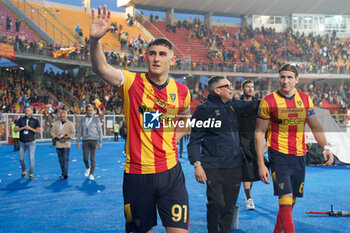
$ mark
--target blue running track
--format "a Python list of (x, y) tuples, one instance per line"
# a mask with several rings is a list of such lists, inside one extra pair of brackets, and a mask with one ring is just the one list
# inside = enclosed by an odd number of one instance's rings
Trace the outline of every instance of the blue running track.
[[(55, 148), (51, 147), (51, 143), (37, 143), (35, 172), (33, 181), (21, 177), (21, 171), (18, 152), (13, 152), (13, 146), (0, 145), (0, 232), (10, 233), (21, 232), (41, 232), (45, 233), (64, 232), (124, 232), (124, 220), (122, 190), (122, 184), (123, 170), (125, 158), (122, 153), (124, 141), (115, 142), (105, 139), (102, 149), (97, 151), (96, 160), (95, 181), (88, 180), (84, 177), (85, 167), (82, 160), (82, 149), (77, 149), (73, 142), (70, 154), (69, 175), (68, 181), (59, 179), (60, 171), (59, 164)], [(318, 233), (337, 233), (350, 232), (350, 217), (311, 216), (306, 214), (306, 210), (323, 211), (329, 211), (332, 203), (335, 210), (350, 211), (350, 166), (325, 167), (321, 166), (307, 167), (304, 198), (297, 200), (293, 213), (296, 228), (296, 232)], [(245, 209), (242, 189), (237, 203), (240, 207), (239, 220), (239, 229), (233, 232), (259, 233), (272, 232), (274, 227), (278, 205), (277, 197), (273, 197), (272, 185), (267, 185), (257, 181), (253, 186), (252, 194), (256, 207), (256, 211), (249, 211)], [(195, 181), (193, 168), (187, 160), (187, 153), (185, 148), (184, 158), (180, 158), (185, 175), (190, 199), (190, 227), (189, 232), (200, 233), (206, 232), (206, 204), (205, 185), (200, 184)], [(158, 226), (154, 228), (154, 233), (165, 232), (158, 219)]]

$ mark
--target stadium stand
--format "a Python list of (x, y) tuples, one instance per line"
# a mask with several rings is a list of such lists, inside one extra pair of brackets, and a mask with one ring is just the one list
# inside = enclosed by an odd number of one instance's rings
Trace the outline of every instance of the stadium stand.
[[(113, 32), (109, 33), (102, 39), (101, 43), (104, 50), (115, 51), (120, 51), (122, 48), (120, 41), (120, 36), (122, 33), (122, 31), (128, 32), (128, 38), (136, 38), (140, 35), (148, 41), (147, 37), (136, 25), (130, 26), (126, 25), (125, 19), (121, 17), (115, 16), (111, 16), (111, 23), (114, 22), (119, 26), (117, 33)], [(83, 12), (51, 6), (46, 6), (51, 12), (54, 15), (67, 25), (71, 31), (74, 31), (77, 24), (79, 24), (82, 30), (83, 36), (82, 34), (82, 39), (89, 36), (90, 25), (91, 17), (89, 13)]]
[[(12, 12), (2, 3), (0, 1), (0, 26), (1, 24), (0, 30), (1, 36), (9, 37), (12, 36), (14, 37), (17, 36), (20, 38), (25, 39), (31, 42), (35, 40), (39, 41), (40, 39), (38, 35), (33, 31), (20, 19)], [(7, 18), (11, 21), (9, 26), (11, 26), (9, 30), (6, 29), (7, 25)], [(19, 25), (18, 30), (16, 30), (16, 22), (20, 24)]]
[[(141, 17), (140, 23), (155, 37), (167, 37), (174, 43), (178, 60), (176, 70), (223, 71), (254, 73), (274, 73), (280, 65), (286, 62), (294, 62), (301, 73), (328, 73), (341, 74), (349, 72), (350, 40), (310, 34), (306, 36), (288, 29), (282, 33), (277, 33), (271, 28), (262, 27), (254, 29), (228, 26), (224, 25), (207, 28), (197, 19), (179, 20), (173, 25), (168, 25), (163, 21), (151, 22)], [(129, 17), (124, 17), (112, 15), (111, 22), (115, 26), (115, 30), (107, 35), (102, 42), (107, 60), (110, 64), (122, 66), (141, 67), (147, 66), (144, 58), (145, 44), (150, 40), (145, 32), (134, 23), (130, 25)], [(70, 76), (49, 74), (45, 73), (45, 77), (54, 81), (57, 89), (70, 90), (63, 97), (52, 91), (57, 101), (56, 106), (60, 102), (68, 106), (72, 106), (75, 112), (80, 112), (84, 102), (91, 103), (97, 98), (101, 100), (102, 105), (101, 112), (108, 111), (121, 112), (121, 102), (116, 91), (101, 83), (96, 86), (90, 83), (86, 84), (77, 81)], [(88, 41), (90, 22), (90, 13), (49, 5), (42, 6), (34, 3), (27, 3), (18, 6), (29, 15), (34, 9), (35, 15), (45, 15), (46, 20), (57, 26), (72, 42), (74, 39), (74, 46), (78, 48), (78, 45)], [(52, 52), (66, 46), (65, 44), (55, 45), (46, 43), (37, 38), (29, 43), (19, 37), (13, 38), (2, 32), (1, 42), (13, 44), (16, 51), (21, 51), (51, 56)], [(316, 105), (331, 109), (336, 113), (347, 112), (349, 98), (346, 91), (331, 93), (326, 97), (320, 92), (308, 91), (313, 98)], [(88, 59), (88, 47), (83, 46), (72, 53), (65, 58), (84, 60)], [(192, 89), (194, 105), (205, 100), (207, 94), (202, 88), (198, 90)], [(267, 82), (262, 79), (257, 79), (256, 83), (260, 91), (264, 91), (267, 87)], [(1, 12), (5, 12), (2, 21), (8, 14), (12, 21), (17, 17), (6, 9), (1, 3)], [(75, 31), (77, 23), (82, 29), (83, 35), (80, 39)], [(236, 89), (239, 89), (240, 81), (236, 80)], [(2, 22), (2, 31), (5, 27), (7, 22)], [(6, 111), (19, 111), (14, 109), (6, 109)], [(327, 92), (335, 90), (327, 88)], [(15, 3), (20, 1), (10, 0)], [(258, 92), (261, 98), (262, 92)], [(22, 23), (21, 28), (26, 26)]]
[(57, 99), (48, 90), (48, 86), (43, 84), (39, 84), (37, 80), (29, 80), (21, 69), (6, 69), (1, 69), (0, 90), (0, 112), (7, 113), (22, 113), (25, 107), (29, 105), (33, 107), (36, 113), (45, 113), (47, 107), (56, 108), (57, 106)]
[(56, 26), (56, 24), (50, 21), (50, 17), (45, 14), (45, 11), (42, 12), (46, 15), (43, 15), (41, 12), (39, 8), (35, 8), (30, 4), (25, 1), (13, 0), (10, 1), (19, 9), (43, 31), (49, 36), (58, 44), (64, 45), (67, 46), (71, 46), (75, 43), (69, 37)]
[[(74, 10), (66, 9), (57, 7), (47, 6), (47, 10), (48, 9), (58, 18), (68, 26), (70, 30), (74, 31), (77, 24), (79, 24), (82, 30), (82, 38), (88, 37), (90, 28), (91, 17), (89, 13), (76, 11)], [(120, 44), (115, 36), (114, 36), (110, 33), (109, 33), (102, 39), (101, 43), (104, 50), (116, 50), (120, 48)]]
[[(34, 3), (28, 2), (31, 6), (39, 12), (51, 23), (57, 27), (57, 29), (61, 31), (66, 37), (62, 37), (64, 38), (61, 44), (60, 45), (62, 46), (69, 47), (73, 45), (83, 44), (81, 40), (80, 42), (78, 35), (74, 34), (74, 32), (63, 23), (58, 18), (53, 15), (51, 11), (46, 8)], [(70, 41), (65, 40), (67, 37)], [(60, 35), (52, 35), (56, 37)], [(59, 41), (56, 38), (55, 41)], [(74, 42), (73, 43), (73, 44), (70, 43)]]

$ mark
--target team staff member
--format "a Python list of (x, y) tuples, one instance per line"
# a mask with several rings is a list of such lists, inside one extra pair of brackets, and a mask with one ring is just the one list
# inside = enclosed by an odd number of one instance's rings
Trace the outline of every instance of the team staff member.
[(33, 111), (32, 107), (29, 106), (25, 108), (25, 116), (21, 118), (17, 121), (16, 127), (14, 129), (15, 132), (20, 132), (20, 139), (19, 137), (20, 145), (20, 162), (22, 169), (22, 178), (26, 177), (27, 171), (25, 161), (25, 156), (27, 149), (29, 154), (30, 164), (29, 175), (29, 179), (32, 180), (34, 176), (35, 156), (35, 149), (36, 145), (35, 138), (35, 134), (40, 134), (41, 130), (40, 125), (38, 120), (32, 117)]
[(324, 149), (323, 154), (325, 161), (325, 165), (331, 165), (334, 159), (327, 142), (323, 129), (316, 116), (311, 98), (303, 92), (297, 91), (295, 87), (299, 80), (297, 70), (294, 65), (286, 64), (279, 71), (279, 90), (266, 96), (261, 102), (258, 112), (257, 124), (255, 134), (255, 145), (258, 158), (259, 175), (262, 181), (269, 184), (270, 174), (264, 163), (264, 138), (266, 130), (268, 129), (267, 145), (274, 186), (275, 195), (279, 195), (279, 209), (274, 231), (275, 233), (284, 231), (286, 233), (295, 232), (294, 224), (292, 216), (292, 209), (297, 197), (303, 196), (305, 174), (306, 152), (305, 138), (304, 131), (306, 122), (311, 129), (316, 140)]
[[(77, 143), (77, 148), (80, 149), (80, 139), (83, 143), (83, 160), (86, 167), (85, 174), (84, 172), (85, 177), (89, 177), (90, 180), (95, 180), (94, 175), (96, 160), (96, 151), (97, 143), (100, 150), (102, 147), (102, 131), (101, 124), (99, 118), (94, 116), (94, 109), (93, 105), (89, 104), (86, 108), (87, 115), (81, 119), (77, 133), (76, 137)], [(91, 166), (89, 163), (89, 156), (91, 161)]]
[[(246, 209), (250, 210), (254, 210), (255, 208), (254, 202), (250, 192), (254, 181), (259, 181), (259, 174), (257, 164), (257, 159), (254, 144), (254, 133), (256, 125), (257, 112), (252, 112), (251, 114), (238, 115), (239, 128), (239, 132), (241, 148), (242, 160), (243, 158), (242, 174), (243, 186), (245, 194), (245, 199)], [(254, 95), (254, 82), (251, 80), (245, 80), (241, 86), (243, 93), (240, 100), (247, 101), (251, 101), (256, 99)]]
[(204, 128), (193, 127), (191, 130), (190, 139), (188, 146), (188, 153), (189, 161), (194, 165), (196, 181), (204, 184), (207, 183), (207, 225), (209, 233), (229, 233), (233, 218), (235, 206), (239, 192), (242, 179), (242, 157), (240, 151), (240, 144), (238, 130), (237, 111), (242, 112), (256, 112), (258, 107), (258, 101), (252, 101), (248, 102), (232, 100), (233, 94), (232, 84), (226, 78), (219, 76), (214, 76), (208, 82), (209, 93), (208, 101), (203, 104), (199, 105), (193, 115), (192, 120), (200, 121), (204, 122), (210, 120), (214, 120), (221, 123), (220, 127)]
[[(176, 60), (173, 49), (173, 45), (166, 39), (156, 39), (149, 44), (147, 51), (148, 72), (141, 74), (132, 73), (124, 70), (118, 70), (107, 64), (99, 40), (111, 29), (109, 25), (111, 12), (104, 5), (103, 12), (99, 6), (97, 16), (92, 8), (92, 22), (90, 34), (91, 61), (94, 72), (113, 86), (117, 87), (123, 99), (127, 133), (126, 152), (126, 163), (124, 171), (123, 192), (126, 223), (126, 232), (152, 232), (153, 226), (157, 225), (157, 208), (164, 227), (167, 232), (187, 232), (189, 220), (188, 196), (183, 173), (177, 154), (177, 141), (183, 136), (185, 130), (176, 130), (171, 122), (176, 121), (179, 114), (184, 114), (189, 111), (190, 97), (189, 89), (168, 76), (170, 66), (175, 64)], [(168, 122), (167, 127), (162, 122)]]
[(69, 156), (71, 144), (71, 140), (75, 135), (75, 128), (73, 123), (67, 120), (67, 112), (64, 110), (60, 112), (60, 119), (54, 123), (52, 128), (51, 130), (51, 134), (52, 138), (55, 138), (56, 142), (56, 151), (58, 155), (60, 165), (61, 169), (61, 173), (60, 178), (68, 179)]

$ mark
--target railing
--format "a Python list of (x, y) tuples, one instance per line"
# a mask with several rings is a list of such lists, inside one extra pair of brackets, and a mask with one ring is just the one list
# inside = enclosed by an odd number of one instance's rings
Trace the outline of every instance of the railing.
[(54, 40), (57, 44), (68, 46), (72, 46), (74, 45), (74, 41), (73, 41), (64, 33), (60, 30), (51, 22), (35, 8), (28, 3), (24, 1), (18, 0), (9, 0), (18, 8), (29, 18), (36, 24)]
[[(36, 134), (36, 141), (48, 141), (52, 140), (50, 133), (51, 127), (53, 123), (59, 119), (59, 116), (54, 114), (51, 115), (35, 114), (32, 116), (40, 121), (39, 122), (41, 129), (41, 134)], [(0, 113), (0, 144), (8, 143), (9, 139), (11, 135), (10, 127), (14, 120), (24, 116), (24, 114), (8, 113)], [(102, 126), (103, 138), (111, 138), (115, 135), (113, 129), (115, 123), (121, 123), (124, 119), (124, 115), (99, 115), (100, 120)], [(332, 117), (337, 120), (337, 123), (341, 130), (350, 134), (350, 124), (347, 124), (347, 120), (345, 121), (346, 118), (350, 119), (350, 115), (346, 114), (332, 114)], [(77, 131), (80, 121), (85, 115), (68, 115), (67, 120), (71, 121), (75, 126)], [(344, 121), (338, 119), (341, 117)]]
[[(59, 119), (59, 116), (54, 114), (50, 115), (37, 114), (33, 114), (34, 118), (38, 119), (41, 129), (41, 134), (36, 134), (36, 141), (48, 141), (52, 140), (50, 132), (52, 124)], [(9, 139), (11, 135), (10, 127), (14, 120), (24, 116), (24, 114), (6, 113), (0, 113), (0, 144), (8, 143)], [(102, 126), (103, 138), (110, 138), (114, 136), (114, 132), (113, 129), (115, 122), (120, 123), (124, 120), (124, 115), (99, 115), (100, 121)], [(85, 115), (68, 115), (67, 120), (71, 121), (75, 126), (77, 131), (80, 121)]]

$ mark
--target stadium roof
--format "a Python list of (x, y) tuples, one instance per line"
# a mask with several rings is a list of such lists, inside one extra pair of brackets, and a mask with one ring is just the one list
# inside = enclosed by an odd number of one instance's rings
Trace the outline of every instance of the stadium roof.
[(349, 0), (175, 0), (177, 1), (169, 0), (118, 0), (118, 7), (127, 6), (134, 4), (137, 9), (153, 10), (160, 11), (165, 11), (173, 8), (175, 12), (180, 13), (203, 14), (210, 12), (218, 16), (225, 16), (240, 17), (244, 15), (260, 15), (283, 16), (288, 16), (294, 13), (322, 14), (339, 15), (350, 15), (350, 7)]

